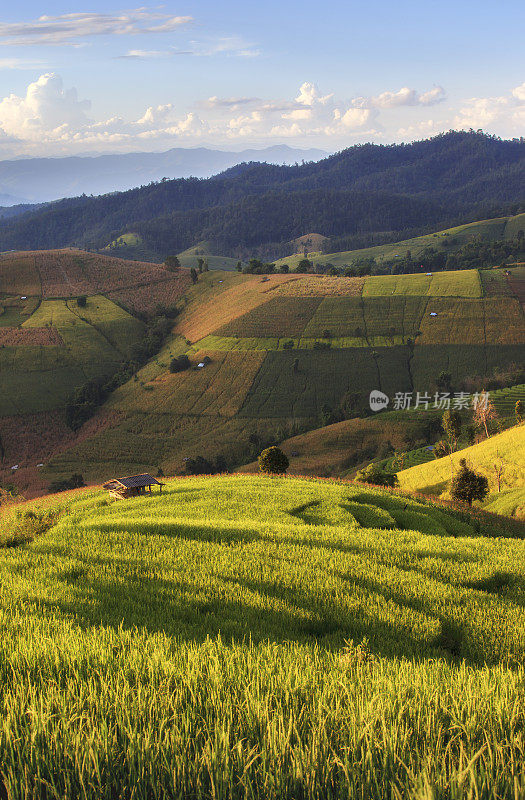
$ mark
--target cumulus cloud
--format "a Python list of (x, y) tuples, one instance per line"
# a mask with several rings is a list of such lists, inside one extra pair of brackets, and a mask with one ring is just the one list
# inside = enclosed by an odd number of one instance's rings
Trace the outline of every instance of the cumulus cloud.
[(103, 35), (130, 36), (128, 35), (167, 33), (193, 22), (193, 18), (189, 16), (174, 16), (158, 10), (142, 7), (118, 14), (78, 12), (55, 16), (43, 15), (33, 21), (9, 23), (0, 23), (0, 45), (30, 45), (79, 46), (79, 41)]
[(353, 102), (353, 106), (365, 108), (381, 108), (386, 109), (404, 106), (427, 106), (434, 105), (441, 102), (445, 99), (445, 92), (442, 87), (438, 86), (430, 90), (420, 93), (414, 88), (404, 87), (396, 91), (386, 91), (376, 96), (355, 98)]
[(525, 82), (513, 89), (512, 94), (517, 100), (525, 102)]
[[(314, 83), (304, 82), (289, 98), (261, 99), (254, 96), (211, 96), (186, 108), (179, 108), (169, 95), (163, 104), (149, 106), (132, 118), (125, 118), (117, 113), (108, 119), (91, 119), (90, 101), (79, 98), (75, 89), (64, 87), (61, 76), (47, 72), (27, 87), (25, 93), (9, 95), (0, 100), (0, 145), (6, 153), (9, 146), (13, 154), (58, 153), (106, 149), (129, 151), (140, 145), (161, 148), (185, 143), (215, 145), (241, 141), (257, 144), (280, 139), (295, 140), (298, 144), (315, 143), (335, 149), (360, 141), (374, 139), (407, 141), (436, 134), (451, 128), (479, 128), (502, 135), (521, 134), (525, 120), (525, 83), (500, 96), (464, 100), (456, 114), (448, 108), (441, 116), (421, 117), (421, 111), (437, 104), (444, 95), (442, 87), (421, 91), (407, 88), (379, 93), (368, 98), (354, 97), (344, 102), (335, 99), (333, 94), (320, 91)], [(141, 51), (136, 51), (137, 58), (145, 54)]]
[(52, 73), (42, 75), (39, 79), (28, 86), (25, 97), (20, 97), (13, 94), (0, 101), (0, 126), (6, 134), (22, 139), (38, 140), (42, 134), (51, 134), (55, 132), (58, 137), (68, 128), (78, 129), (89, 123), (86, 113), (90, 107), (90, 101), (78, 101), (76, 89), (64, 90), (61, 77)]
[(295, 99), (297, 103), (307, 106), (313, 106), (317, 104), (326, 105), (333, 98), (333, 94), (329, 94), (324, 96), (321, 95), (315, 83), (305, 82), (300, 86), (299, 94)]
[(454, 120), (454, 126), (464, 129), (482, 129), (505, 135), (523, 135), (523, 125), (525, 121), (525, 83), (513, 88), (508, 95), (469, 98), (460, 109)]

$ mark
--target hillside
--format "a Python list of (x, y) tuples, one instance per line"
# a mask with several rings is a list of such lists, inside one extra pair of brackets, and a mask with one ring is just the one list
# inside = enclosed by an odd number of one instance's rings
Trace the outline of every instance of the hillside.
[(373, 489), (321, 481), (233, 476), (167, 481), (162, 494), (113, 503), (99, 489), (46, 499), (30, 517), (32, 505), (1, 519), (0, 552), (2, 647), (0, 658), (6, 711), (0, 742), (2, 786), (8, 797), (39, 796), (51, 785), (55, 797), (150, 796), (212, 796), (285, 798), (334, 796), (383, 800), (394, 789), (398, 797), (416, 797), (422, 781), (438, 796), (447, 797), (449, 785), (463, 785), (466, 763), (469, 788), (490, 784), (499, 797), (510, 797), (523, 773), (522, 688), (525, 651), (523, 527), (482, 513), (476, 516)]
[[(525, 328), (522, 306), (513, 289), (525, 269), (512, 268), (509, 277), (495, 269), (496, 283), (482, 278), (477, 270), (367, 279), (288, 275), (265, 277), (224, 272), (206, 272), (185, 293), (185, 303), (169, 339), (159, 354), (130, 381), (116, 390), (100, 410), (111, 423), (98, 433), (89, 431), (46, 463), (42, 476), (52, 480), (80, 471), (86, 480), (95, 481), (115, 473), (127, 474), (144, 471), (179, 474), (188, 459), (205, 458), (212, 466), (218, 463), (232, 469), (253, 460), (264, 446), (339, 420), (369, 413), (369, 393), (377, 388), (387, 394), (394, 409), (396, 393), (428, 393), (432, 399), (440, 373), (449, 372), (456, 391), (469, 376), (480, 384), (495, 373), (516, 370), (523, 359)], [(391, 446), (407, 449), (429, 441), (422, 408), (420, 421), (410, 431), (402, 416), (398, 432), (392, 431)], [(373, 421), (365, 456), (359, 457), (357, 446), (345, 456), (352, 464), (374, 457), (381, 443), (381, 428)], [(186, 352), (193, 368), (173, 374), (168, 370), (172, 357)], [(322, 456), (324, 474), (335, 474)], [(196, 367), (207, 356), (211, 362), (203, 368)]]
[(49, 248), (72, 245), (102, 248), (123, 234), (131, 232), (140, 235), (146, 252), (155, 252), (160, 257), (185, 250), (203, 240), (212, 241), (215, 254), (236, 258), (282, 250), (289, 242), (313, 231), (327, 237), (386, 235), (391, 242), (404, 237), (404, 232), (441, 227), (489, 216), (488, 211), (524, 202), (525, 142), (503, 141), (476, 133), (453, 132), (409, 145), (357, 145), (316, 163), (288, 166), (246, 163), (207, 180), (189, 179), (173, 180), (94, 198), (84, 197), (61, 201), (13, 219), (0, 220), (0, 248)]
[(521, 424), (465, 449), (444, 458), (434, 460), (402, 471), (398, 473), (399, 484), (403, 489), (431, 494), (438, 494), (445, 490), (453, 472), (457, 469), (461, 458), (465, 458), (472, 467), (486, 475), (489, 480), (489, 486), (492, 493), (497, 493), (497, 484), (494, 465), (503, 466), (500, 487), (504, 490), (524, 488), (525, 484), (525, 425)]
[[(175, 275), (153, 264), (133, 262), (72, 250), (0, 254), (0, 486), (13, 478), (23, 483), (28, 481), (25, 471), (31, 464), (31, 474), (64, 443), (73, 441), (73, 433), (65, 425), (64, 406), (75, 389), (93, 379), (108, 379), (132, 358), (134, 347), (142, 341), (147, 331), (143, 316), (155, 311), (157, 305), (168, 306), (176, 302), (191, 282), (187, 271)], [(93, 423), (93, 431), (101, 426)]]
[[(492, 219), (483, 220), (454, 227), (401, 241), (353, 250), (325, 253), (313, 250), (308, 252), (307, 257), (316, 265), (331, 265), (340, 268), (365, 259), (375, 259), (378, 264), (398, 258), (403, 260), (409, 252), (416, 261), (427, 248), (433, 248), (439, 252), (454, 253), (466, 244), (474, 240), (491, 241), (507, 241), (516, 237), (519, 230), (525, 230), (525, 213)], [(275, 262), (277, 267), (286, 264), (293, 270), (305, 254), (295, 252), (288, 256), (279, 259)]]

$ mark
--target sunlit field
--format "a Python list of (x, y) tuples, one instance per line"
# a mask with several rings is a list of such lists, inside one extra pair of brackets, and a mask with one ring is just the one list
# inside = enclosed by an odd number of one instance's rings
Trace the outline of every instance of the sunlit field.
[(113, 503), (99, 489), (56, 496), (36, 504), (52, 528), (17, 546), (13, 537), (34, 505), (2, 519), (1, 548), (0, 666), (3, 722), (0, 732), (1, 773), (7, 797), (86, 798), (395, 798), (524, 797), (525, 790), (524, 680), (525, 630), (525, 552), (522, 525), (481, 513), (477, 515), (356, 485), (313, 480), (229, 476), (168, 481), (161, 495)]

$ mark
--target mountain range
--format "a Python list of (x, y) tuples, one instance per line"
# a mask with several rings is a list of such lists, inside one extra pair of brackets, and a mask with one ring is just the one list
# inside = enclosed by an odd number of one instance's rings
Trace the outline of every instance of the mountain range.
[(169, 253), (176, 253), (206, 241), (209, 253), (244, 258), (254, 254), (277, 257), (292, 239), (313, 231), (334, 240), (346, 237), (349, 250), (354, 237), (362, 247), (377, 234), (394, 241), (433, 229), (509, 212), (517, 213), (525, 201), (525, 140), (504, 140), (473, 131), (448, 133), (407, 145), (357, 145), (319, 161), (287, 166), (253, 162), (238, 164), (214, 177), (166, 180), (124, 192), (116, 192), (98, 197), (80, 197), (62, 200), (0, 222), (0, 249), (39, 249), (72, 246), (101, 250), (124, 233), (135, 233), (141, 252), (128, 254), (159, 260)]
[(0, 205), (11, 206), (23, 203), (39, 203), (86, 194), (98, 195), (116, 191), (123, 191), (166, 178), (209, 177), (242, 162), (266, 162), (274, 164), (291, 164), (304, 161), (316, 161), (326, 156), (327, 152), (317, 149), (297, 149), (282, 144), (262, 149), (250, 149), (239, 152), (230, 152), (203, 148), (173, 148), (166, 152), (117, 154), (55, 158), (34, 158), (0, 161)]

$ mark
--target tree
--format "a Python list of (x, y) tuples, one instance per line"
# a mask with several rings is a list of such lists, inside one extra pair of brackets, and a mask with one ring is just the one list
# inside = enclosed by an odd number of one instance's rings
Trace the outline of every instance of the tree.
[(355, 480), (359, 482), (371, 484), (391, 488), (395, 488), (399, 483), (397, 475), (394, 473), (390, 473), (380, 468), (378, 464), (372, 463), (365, 468), (359, 471), (356, 475)]
[(270, 474), (284, 474), (289, 466), (289, 461), (287, 457), (280, 448), (273, 446), (262, 451), (258, 458), (259, 470), (261, 473)]
[(457, 449), (457, 441), (461, 434), (462, 426), (462, 422), (460, 412), (449, 409), (444, 412), (442, 419), (442, 428), (447, 438), (452, 452)]
[(490, 436), (488, 428), (489, 422), (497, 418), (497, 413), (495, 409), (494, 403), (490, 400), (488, 392), (482, 391), (479, 396), (475, 407), (474, 418), (474, 424), (479, 428), (484, 427), (487, 439)]
[(176, 373), (188, 369), (191, 365), (190, 361), (187, 355), (183, 354), (171, 360), (169, 369), (171, 373)]
[(501, 481), (505, 468), (505, 464), (502, 458), (498, 454), (498, 461), (493, 464), (493, 468), (495, 473), (496, 481), (497, 481), (498, 493), (501, 491)]
[(243, 271), (242, 270), (242, 265), (241, 261), (238, 261), (236, 265), (236, 270), (239, 272)]
[(460, 501), (465, 502), (471, 507), (473, 500), (483, 500), (488, 492), (488, 479), (483, 475), (470, 468), (467, 464), (466, 460), (461, 458), (459, 468), (452, 478), (450, 490), (453, 498)]
[(204, 259), (202, 258), (198, 258), (198, 270), (200, 274), (203, 272), (204, 263)]
[(198, 274), (195, 268), (193, 266), (190, 271), (190, 273), (191, 279), (193, 284), (196, 284), (198, 280)]
[(452, 378), (451, 374), (445, 371), (441, 371), (437, 379), (436, 383), (438, 388), (446, 392), (451, 392), (451, 386)]
[(296, 357), (292, 363), (292, 369), (294, 373), (297, 373), (299, 370), (299, 359), (297, 358)]
[(172, 272), (177, 272), (180, 270), (181, 266), (179, 259), (176, 255), (168, 255), (164, 261), (164, 265), (166, 269)]
[(521, 423), (525, 415), (525, 405), (522, 400), (518, 400), (515, 405), (515, 415), (517, 423)]
[(308, 259), (304, 258), (300, 260), (295, 271), (298, 273), (308, 273), (312, 265), (312, 264)]
[(79, 296), (77, 299), (77, 306), (82, 308), (86, 307), (87, 303), (87, 299), (86, 296)]

